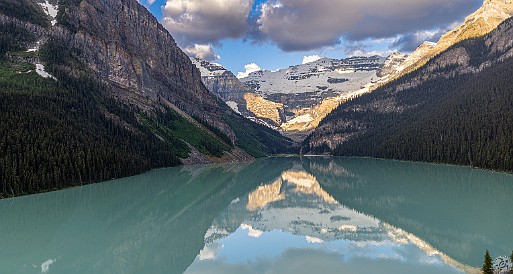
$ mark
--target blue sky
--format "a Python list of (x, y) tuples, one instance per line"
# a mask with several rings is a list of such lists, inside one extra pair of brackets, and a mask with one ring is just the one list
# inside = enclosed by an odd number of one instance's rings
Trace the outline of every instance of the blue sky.
[(255, 63), (262, 69), (274, 70), (302, 63), (304, 56), (314, 56), (336, 58), (343, 58), (356, 55), (372, 55), (377, 54), (385, 56), (394, 51), (410, 52), (424, 41), (437, 41), (444, 32), (462, 22), (466, 16), (473, 12), (482, 4), (482, 0), (294, 0), (138, 0), (152, 12), (171, 33), (179, 45), (187, 54), (219, 63), (235, 73), (245, 71), (244, 65)]

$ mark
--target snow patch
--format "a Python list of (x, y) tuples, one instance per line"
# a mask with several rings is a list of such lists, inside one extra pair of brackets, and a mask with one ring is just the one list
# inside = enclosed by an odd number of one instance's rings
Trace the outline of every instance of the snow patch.
[(36, 73), (39, 75), (44, 78), (50, 78), (54, 80), (58, 80), (55, 77), (45, 71), (45, 69), (44, 65), (40, 64), (36, 64)]
[(39, 3), (41, 6), (44, 12), (54, 20), (51, 21), (51, 25), (54, 26), (57, 22), (56, 18), (58, 11), (58, 5), (53, 5), (46, 0), (45, 3)]
[(226, 104), (234, 111), (239, 114), (241, 114), (238, 108), (238, 104), (236, 102), (232, 101), (227, 101)]
[(337, 69), (336, 72), (339, 74), (352, 74), (356, 72), (354, 69), (348, 70)]
[(47, 273), (49, 271), (50, 265), (56, 262), (56, 259), (50, 259), (46, 261), (41, 264), (41, 272), (43, 273)]
[(40, 48), (41, 41), (37, 41), (37, 42), (35, 46), (36, 47), (30, 48), (25, 52), (35, 52), (39, 50)]

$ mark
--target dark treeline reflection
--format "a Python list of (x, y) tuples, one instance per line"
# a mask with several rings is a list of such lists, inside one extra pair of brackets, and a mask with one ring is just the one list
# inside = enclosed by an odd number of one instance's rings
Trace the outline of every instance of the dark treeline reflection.
[(303, 165), (307, 171), (315, 176), (324, 189), (342, 204), (395, 226), (415, 235), (458, 261), (474, 266), (482, 265), (482, 258), (485, 250), (490, 249), (495, 256), (510, 254), (513, 247), (513, 239), (511, 232), (513, 228), (513, 175), (491, 172), (464, 167), (361, 158), (302, 158)]
[(40, 273), (42, 263), (48, 260), (56, 260), (50, 267), (51, 273), (182, 273), (193, 261), (204, 245), (204, 236), (214, 219), (233, 199), (250, 191), (257, 186), (274, 179), (291, 166), (292, 162), (270, 159), (245, 165), (232, 165), (176, 168), (157, 170), (142, 175), (109, 182), (56, 192), (22, 197), (0, 201), (0, 273)]

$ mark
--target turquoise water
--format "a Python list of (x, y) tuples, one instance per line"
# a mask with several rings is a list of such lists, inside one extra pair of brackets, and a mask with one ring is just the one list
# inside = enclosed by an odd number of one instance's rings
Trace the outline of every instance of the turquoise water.
[(489, 249), (493, 257), (511, 254), (513, 247), (513, 176), (461, 167), (358, 158), (291, 158), (262, 159), (250, 164), (195, 166), (157, 170), (138, 176), (55, 192), (0, 200), (0, 273), (449, 273), (476, 272), (481, 264), (485, 249)]

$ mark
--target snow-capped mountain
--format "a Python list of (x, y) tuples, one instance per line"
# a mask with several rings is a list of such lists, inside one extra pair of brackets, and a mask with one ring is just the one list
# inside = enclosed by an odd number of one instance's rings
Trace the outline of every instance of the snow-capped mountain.
[(353, 57), (339, 60), (335, 59), (323, 58), (316, 61), (279, 70), (275, 72), (267, 71), (259, 71), (251, 73), (247, 77), (240, 80), (264, 98), (271, 101), (282, 104), (286, 119), (281, 125), (281, 129), (285, 131), (308, 131), (316, 127), (324, 117), (341, 103), (353, 97), (370, 91), (373, 87), (388, 81), (390, 73), (397, 73), (397, 71), (408, 55), (396, 53), (387, 58), (378, 56), (366, 57)]
[(237, 79), (234, 74), (218, 64), (194, 58), (193, 62), (199, 69), (204, 83), (210, 90), (221, 98), (234, 110), (251, 119), (275, 128), (280, 128), (285, 131), (307, 131), (315, 128), (325, 116), (341, 103), (353, 97), (371, 91), (372, 87), (388, 81), (390, 74), (397, 72), (408, 55), (396, 53), (386, 58), (378, 56), (366, 57), (353, 57), (345, 59), (335, 59), (323, 58), (309, 63), (293, 66), (273, 72), (264, 70), (250, 73), (247, 78)]
[(277, 100), (287, 94), (294, 95), (292, 98), (281, 99), (281, 103), (287, 104), (288, 109), (298, 109), (306, 107), (310, 107), (318, 103), (323, 99), (336, 96), (344, 92), (360, 89), (363, 86), (378, 79), (377, 73), (383, 65), (385, 58), (378, 56), (371, 57), (355, 57), (339, 60), (335, 59), (323, 58), (316, 61), (279, 70), (275, 72), (267, 71), (259, 71), (250, 73), (248, 77), (241, 79), (241, 82), (252, 88), (258, 93), (267, 98)]

